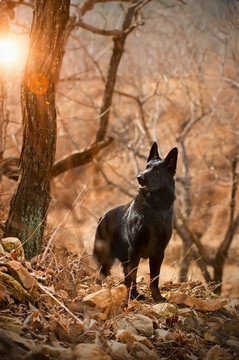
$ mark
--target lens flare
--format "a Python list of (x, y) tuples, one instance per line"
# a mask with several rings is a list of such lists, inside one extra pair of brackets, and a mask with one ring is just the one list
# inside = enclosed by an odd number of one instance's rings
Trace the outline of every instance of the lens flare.
[(18, 47), (16, 43), (9, 39), (0, 39), (0, 62), (5, 65), (11, 64), (15, 62), (17, 60), (19, 51), (18, 52)]
[(30, 75), (28, 79), (27, 84), (29, 88), (34, 94), (41, 95), (45, 94), (47, 91), (49, 86), (48, 81), (45, 76), (41, 74), (34, 73)]

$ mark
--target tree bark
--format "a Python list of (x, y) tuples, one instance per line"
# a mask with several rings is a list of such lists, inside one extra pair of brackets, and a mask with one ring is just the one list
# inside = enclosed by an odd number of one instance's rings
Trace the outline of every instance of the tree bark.
[(56, 142), (56, 120), (55, 97), (55, 86), (62, 57), (65, 31), (69, 16), (70, 0), (37, 0), (35, 7), (30, 37), (30, 49), (21, 84), (21, 102), (24, 131), (23, 136), (23, 142), (20, 160), (20, 174), (18, 188), (11, 201), (10, 210), (6, 225), (5, 236), (17, 236), (24, 243), (25, 255), (28, 260), (40, 252), (45, 222), (50, 199), (50, 184), (51, 170), (55, 156)]

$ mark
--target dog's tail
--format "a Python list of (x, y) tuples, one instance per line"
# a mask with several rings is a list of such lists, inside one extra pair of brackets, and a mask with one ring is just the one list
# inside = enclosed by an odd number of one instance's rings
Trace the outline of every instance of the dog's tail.
[(113, 264), (114, 260), (112, 255), (111, 246), (111, 240), (109, 235), (107, 231), (106, 224), (104, 218), (101, 218), (97, 227), (94, 246), (93, 254), (99, 267), (100, 267), (100, 271), (99, 280), (101, 280), (110, 274), (110, 270)]

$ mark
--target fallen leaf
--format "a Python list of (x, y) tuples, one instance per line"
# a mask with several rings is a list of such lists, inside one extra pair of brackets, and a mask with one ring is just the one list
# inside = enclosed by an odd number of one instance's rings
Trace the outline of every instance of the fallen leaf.
[(178, 322), (178, 316), (174, 315), (169, 317), (166, 319), (166, 321), (169, 325), (170, 326), (171, 326), (176, 323)]

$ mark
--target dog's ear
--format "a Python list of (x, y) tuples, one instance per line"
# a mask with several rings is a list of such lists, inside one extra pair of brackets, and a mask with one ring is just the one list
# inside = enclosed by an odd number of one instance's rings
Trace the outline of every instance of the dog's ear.
[(158, 152), (158, 146), (156, 142), (154, 142), (150, 150), (148, 160), (147, 158), (147, 162), (148, 162), (154, 158), (160, 159)]
[(169, 171), (174, 175), (176, 171), (177, 161), (178, 149), (175, 147), (170, 151), (164, 160)]

